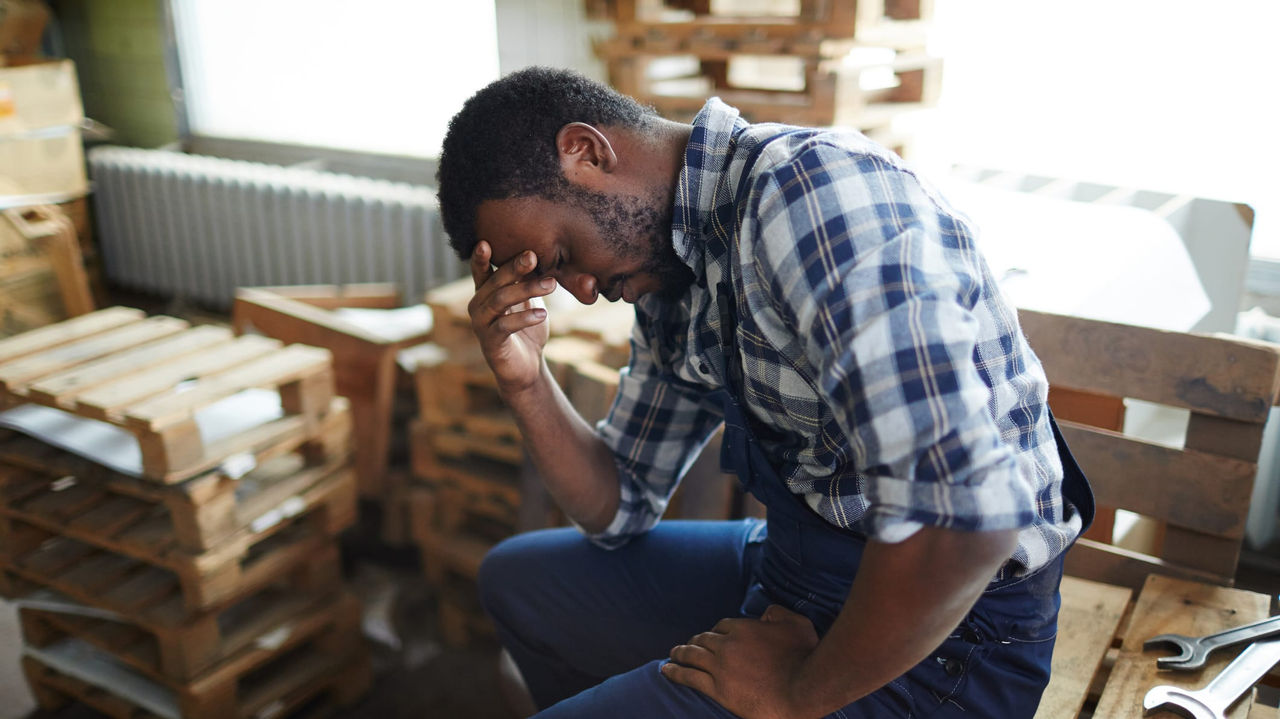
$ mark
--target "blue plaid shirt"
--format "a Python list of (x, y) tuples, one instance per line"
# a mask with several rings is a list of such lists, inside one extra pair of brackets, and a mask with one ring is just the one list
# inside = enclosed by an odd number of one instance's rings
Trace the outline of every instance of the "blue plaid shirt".
[(925, 525), (972, 530), (1020, 529), (1013, 570), (1034, 570), (1058, 555), (1079, 532), (1079, 516), (1064, 521), (1060, 464), (1046, 409), (1047, 380), (977, 248), (971, 226), (895, 157), (857, 133), (748, 124), (716, 98), (697, 115), (674, 199), (674, 248), (698, 279), (678, 303), (646, 295), (638, 304), (631, 359), (610, 414), (596, 429), (616, 454), (623, 501), (611, 525), (593, 540), (614, 547), (655, 525), (680, 479), (722, 421), (722, 410), (710, 393), (724, 386), (726, 350), (721, 345), (720, 288), (731, 285), (748, 311), (736, 315), (744, 397), (738, 398), (755, 421), (758, 441), (789, 488), (828, 522), (883, 541), (901, 541)]

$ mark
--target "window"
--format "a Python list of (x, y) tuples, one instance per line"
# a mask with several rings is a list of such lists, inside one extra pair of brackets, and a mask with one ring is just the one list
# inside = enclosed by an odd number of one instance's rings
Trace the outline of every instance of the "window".
[(330, 0), (172, 0), (190, 126), (192, 134), (330, 147), (370, 152), (428, 157), (437, 155), (448, 121), (467, 97), (499, 75), (494, 3), (435, 0), (364, 0), (358, 3)]

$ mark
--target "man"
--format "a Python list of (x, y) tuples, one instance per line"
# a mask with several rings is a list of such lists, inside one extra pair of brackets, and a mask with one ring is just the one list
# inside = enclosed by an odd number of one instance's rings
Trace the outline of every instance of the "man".
[[(667, 121), (605, 87), (569, 72), (536, 68), (511, 74), (474, 95), (451, 122), (437, 174), (442, 214), (455, 251), (470, 262), (477, 289), (469, 309), (480, 344), (548, 490), (577, 527), (516, 536), (491, 551), (480, 574), (482, 599), (545, 717), (1031, 717), (1047, 680), (1056, 622), (1061, 556), (1092, 515), (1087, 486), (1055, 439), (1042, 372), (975, 246), (971, 227), (895, 158), (857, 133), (746, 124), (733, 109), (712, 98), (690, 126)], [(609, 418), (590, 428), (568, 403), (540, 357), (548, 326), (539, 300), (560, 284), (583, 303), (621, 299), (637, 306), (631, 357)], [(723, 421), (723, 460), (768, 508), (768, 522), (657, 522), (683, 472)]]

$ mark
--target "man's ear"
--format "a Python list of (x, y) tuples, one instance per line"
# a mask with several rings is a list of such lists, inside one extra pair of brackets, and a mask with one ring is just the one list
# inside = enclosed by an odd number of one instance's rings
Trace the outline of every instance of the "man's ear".
[(586, 123), (574, 122), (563, 126), (557, 134), (556, 143), (562, 171), (567, 180), (590, 186), (596, 184), (591, 181), (601, 179), (601, 175), (612, 173), (617, 168), (618, 158), (608, 138), (596, 128)]

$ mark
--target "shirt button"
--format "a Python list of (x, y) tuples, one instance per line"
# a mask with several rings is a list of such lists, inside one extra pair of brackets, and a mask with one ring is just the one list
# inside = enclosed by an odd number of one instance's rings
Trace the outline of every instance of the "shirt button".
[(698, 370), (700, 373), (705, 375), (710, 373), (710, 368), (706, 362), (700, 362), (698, 366)]
[(971, 644), (981, 644), (983, 640), (982, 634), (972, 628), (965, 628), (962, 632), (961, 636), (964, 641)]
[(948, 659), (944, 664), (944, 671), (948, 676), (955, 677), (961, 673), (963, 668), (961, 662), (956, 659)]

